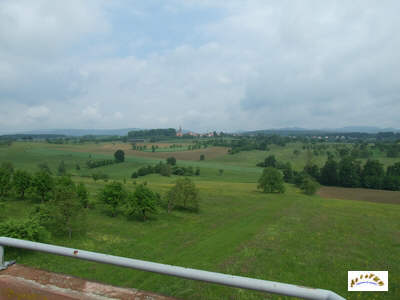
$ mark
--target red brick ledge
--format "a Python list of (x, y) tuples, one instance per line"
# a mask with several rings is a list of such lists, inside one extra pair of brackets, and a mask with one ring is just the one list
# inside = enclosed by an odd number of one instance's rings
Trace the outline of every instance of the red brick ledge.
[(102, 299), (141, 300), (172, 300), (177, 299), (129, 288), (122, 288), (86, 280), (71, 276), (49, 272), (16, 264), (0, 272), (0, 300), (50, 300), (54, 299), (67, 300), (73, 300), (77, 299), (88, 300)]

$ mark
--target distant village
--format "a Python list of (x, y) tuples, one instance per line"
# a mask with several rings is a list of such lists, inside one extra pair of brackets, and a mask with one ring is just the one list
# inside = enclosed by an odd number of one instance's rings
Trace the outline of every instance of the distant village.
[(181, 126), (180, 126), (176, 133), (177, 138), (178, 137), (182, 137), (185, 135), (196, 137), (209, 137), (220, 136), (223, 134), (222, 132), (218, 133), (216, 131), (212, 132), (202, 133), (197, 133), (190, 131), (184, 133)]

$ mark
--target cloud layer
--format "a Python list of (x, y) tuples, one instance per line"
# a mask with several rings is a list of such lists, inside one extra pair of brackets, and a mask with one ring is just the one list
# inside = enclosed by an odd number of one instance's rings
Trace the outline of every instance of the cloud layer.
[(174, 127), (181, 126), (195, 130), (220, 130), (255, 129), (294, 126), (314, 128), (364, 125), (400, 128), (400, 37), (397, 33), (400, 21), (396, 15), (400, 8), (399, 1), (353, 1), (349, 3), (341, 1), (238, 1), (224, 1), (176, 0), (166, 3), (162, 1), (78, 1), (58, 2), (50, 1), (4, 0), (0, 3), (0, 126), (3, 130), (63, 128)]

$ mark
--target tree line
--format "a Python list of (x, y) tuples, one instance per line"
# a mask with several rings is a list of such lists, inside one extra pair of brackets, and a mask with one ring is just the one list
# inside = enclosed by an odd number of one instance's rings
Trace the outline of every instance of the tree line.
[(198, 212), (200, 199), (198, 190), (193, 182), (188, 177), (177, 179), (175, 185), (167, 192), (166, 196), (163, 200), (159, 193), (153, 191), (144, 183), (138, 185), (133, 192), (128, 192), (121, 183), (115, 181), (108, 184), (102, 189), (98, 195), (98, 199), (102, 211), (114, 218), (118, 214), (124, 215), (129, 219), (140, 218), (144, 221), (148, 220), (149, 214), (153, 215), (158, 214), (161, 208), (165, 208), (169, 214), (174, 209), (180, 209)]
[(167, 129), (157, 129), (141, 130), (129, 131), (128, 134), (128, 138), (142, 138), (161, 137), (176, 137), (176, 130), (173, 128), (169, 128)]
[(345, 155), (338, 162), (333, 156), (329, 156), (322, 169), (309, 161), (306, 165), (303, 170), (299, 172), (294, 170), (289, 162), (286, 163), (278, 162), (274, 156), (270, 155), (263, 161), (256, 165), (264, 168), (269, 167), (280, 169), (283, 174), (283, 179), (287, 182), (297, 184), (301, 184), (305, 177), (309, 177), (323, 185), (349, 187), (359, 187), (375, 189), (393, 190), (395, 191), (400, 190), (400, 161), (386, 168), (386, 172), (382, 163), (378, 160), (369, 159), (363, 166), (360, 161), (349, 155)]
[(86, 162), (86, 166), (90, 169), (104, 166), (109, 165), (116, 163), (120, 163), (124, 162), (125, 158), (125, 154), (124, 151), (119, 149), (114, 154), (114, 160), (91, 160), (91, 159)]
[[(307, 174), (303, 172), (298, 173), (294, 171), (292, 173), (290, 165), (282, 164), (283, 172), (275, 167), (269, 166), (265, 167), (262, 174), (259, 179), (257, 188), (262, 190), (265, 193), (285, 193), (285, 187), (284, 182), (292, 183), (302, 190), (304, 194), (310, 195), (314, 195), (320, 185), (312, 177)], [(290, 170), (290, 173), (287, 172)], [(287, 175), (290, 174), (290, 176)]]
[[(151, 190), (146, 183), (137, 185), (133, 192), (129, 192), (122, 183), (114, 181), (105, 185), (96, 196), (97, 202), (89, 202), (89, 192), (83, 183), (75, 183), (68, 175), (53, 176), (47, 167), (39, 166), (39, 170), (33, 173), (23, 170), (14, 170), (12, 163), (3, 163), (0, 167), (0, 226), (0, 235), (36, 241), (43, 241), (48, 239), (52, 236), (67, 236), (71, 238), (73, 234), (85, 234), (87, 209), (92, 208), (98, 205), (101, 210), (113, 217), (122, 212), (128, 219), (139, 218), (145, 221), (151, 215), (156, 215), (163, 207), (169, 214), (174, 208), (198, 212), (199, 208), (199, 193), (193, 182), (187, 177), (177, 179), (176, 183), (163, 198), (157, 193)], [(4, 201), (13, 198), (24, 200), (29, 198), (34, 204), (28, 217), (18, 220), (6, 218), (4, 211)]]
[(400, 162), (399, 162), (387, 167), (386, 172), (382, 163), (378, 160), (369, 159), (362, 167), (361, 162), (351, 157), (347, 156), (338, 161), (334, 160), (332, 157), (328, 158), (325, 164), (321, 169), (317, 168), (313, 165), (306, 166), (305, 171), (319, 181), (321, 184), (333, 186), (354, 187), (359, 187), (375, 189), (394, 190), (400, 190)]
[(131, 178), (136, 178), (150, 174), (159, 174), (163, 176), (167, 176), (168, 177), (172, 175), (183, 176), (194, 176), (192, 175), (199, 176), (200, 174), (200, 169), (198, 166), (196, 169), (191, 166), (186, 167), (184, 166), (178, 166), (176, 163), (176, 158), (174, 157), (167, 158), (165, 163), (161, 161), (157, 164), (153, 165), (149, 165), (141, 167), (136, 171), (132, 173)]
[(0, 235), (31, 240), (39, 240), (44, 239), (52, 234), (57, 235), (68, 235), (70, 238), (73, 232), (85, 231), (85, 210), (88, 206), (88, 191), (83, 183), (76, 184), (67, 176), (54, 177), (46, 168), (40, 167), (34, 174), (24, 170), (14, 170), (12, 163), (3, 163), (0, 168), (0, 198), (2, 202), (11, 197), (14, 197), (23, 200), (29, 197), (32, 201), (38, 203), (33, 208), (29, 216), (21, 220), (10, 219), (0, 223)]

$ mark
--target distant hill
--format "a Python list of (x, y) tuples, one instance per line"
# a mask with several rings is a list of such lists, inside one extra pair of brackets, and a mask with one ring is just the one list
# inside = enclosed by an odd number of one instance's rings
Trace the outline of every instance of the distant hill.
[(344, 127), (335, 129), (323, 129), (327, 131), (342, 132), (356, 132), (369, 133), (388, 132), (400, 132), (400, 129), (390, 128), (368, 127), (370, 126), (346, 126), (348, 127)]
[(133, 131), (140, 130), (137, 128), (125, 128), (123, 129), (61, 129), (39, 130), (35, 130), (23, 132), (25, 134), (53, 134), (71, 136), (97, 135), (104, 136), (114, 136), (112, 135), (121, 136), (125, 136), (127, 135), (129, 131)]
[(385, 128), (362, 126), (347, 126), (349, 127), (335, 128), (309, 129), (297, 127), (293, 127), (273, 129), (258, 130), (250, 131), (243, 131), (240, 133), (247, 134), (268, 134), (291, 135), (297, 135), (301, 134), (308, 135), (321, 135), (325, 133), (353, 133), (357, 132), (362, 133), (368, 133), (375, 134), (381, 132), (400, 132), (400, 129), (389, 128)]
[[(383, 128), (367, 126), (346, 126), (348, 127), (336, 128), (309, 129), (298, 127), (291, 127), (270, 129), (266, 129), (246, 131), (236, 131), (232, 133), (247, 134), (268, 134), (291, 135), (321, 135), (325, 133), (352, 133), (356, 132), (365, 133), (370, 133), (372, 134), (380, 132), (395, 132), (400, 133), (400, 129), (390, 128)], [(138, 128), (124, 128), (120, 129), (56, 129), (30, 130), (0, 130), (0, 135), (11, 134), (29, 134), (33, 135), (48, 134), (54, 135), (77, 136), (91, 135), (104, 136), (127, 136), (129, 131), (138, 131), (144, 129)], [(183, 130), (183, 133), (187, 133), (191, 130)]]

